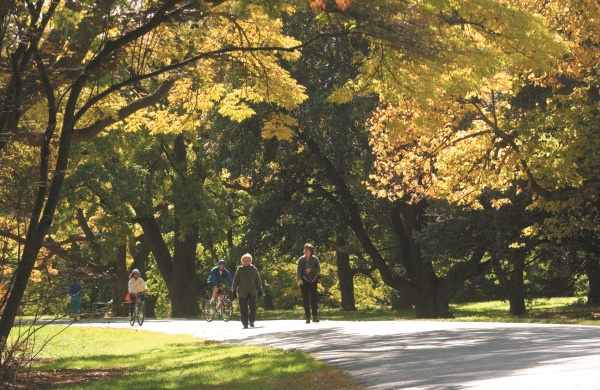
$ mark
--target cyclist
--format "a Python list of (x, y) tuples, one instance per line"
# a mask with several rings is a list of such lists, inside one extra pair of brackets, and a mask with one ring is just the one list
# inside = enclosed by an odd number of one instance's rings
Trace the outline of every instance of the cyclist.
[[(226, 279), (230, 287), (233, 283), (232, 277), (230, 273), (225, 267), (225, 260), (219, 260), (218, 265), (212, 268), (208, 277), (207, 282), (208, 286), (212, 293), (210, 302), (214, 304), (214, 299), (218, 292), (218, 298), (219, 304), (223, 298), (223, 295), (221, 291), (219, 291), (223, 286), (224, 279)], [(219, 305), (217, 303), (217, 308)]]
[[(136, 301), (136, 294), (145, 292), (148, 289), (145, 282), (141, 277), (139, 269), (133, 269), (129, 277), (128, 286), (128, 290), (131, 304), (130, 305), (130, 319), (133, 315), (134, 309)], [(141, 298), (143, 301), (143, 294)]]

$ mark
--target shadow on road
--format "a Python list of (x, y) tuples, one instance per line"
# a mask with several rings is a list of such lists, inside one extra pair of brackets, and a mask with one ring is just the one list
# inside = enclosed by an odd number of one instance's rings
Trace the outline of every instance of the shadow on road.
[[(304, 331), (283, 331), (260, 335), (248, 342), (276, 347), (294, 347), (313, 354), (318, 358), (354, 374), (368, 387), (392, 389), (415, 387), (434, 389), (454, 389), (465, 388), (465, 383), (516, 376), (547, 375), (555, 372), (555, 367), (576, 363), (575, 371), (582, 363), (586, 366), (592, 364), (600, 370), (600, 328), (590, 327), (548, 326), (529, 326), (489, 328), (460, 328), (445, 330), (403, 331), (402, 322), (398, 322), (396, 333), (378, 334), (375, 328), (372, 335), (359, 332), (350, 332), (345, 328), (308, 328)], [(584, 369), (580, 374), (588, 375)]]

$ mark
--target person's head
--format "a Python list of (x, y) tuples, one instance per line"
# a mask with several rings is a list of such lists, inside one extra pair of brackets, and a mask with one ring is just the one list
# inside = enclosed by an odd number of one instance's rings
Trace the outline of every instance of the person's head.
[(219, 260), (218, 263), (218, 267), (221, 271), (222, 270), (225, 268), (225, 261), (223, 260)]
[(252, 262), (252, 256), (248, 253), (247, 253), (242, 256), (241, 261), (244, 266), (249, 266)]
[(75, 277), (74, 276), (71, 280), (72, 283), (77, 283), (78, 281), (79, 280)]
[(131, 276), (135, 278), (133, 279), (137, 279), (140, 275), (140, 273), (138, 269), (133, 269), (131, 273)]
[(314, 255), (314, 247), (312, 244), (308, 243), (305, 243), (303, 249), (304, 255), (308, 257)]

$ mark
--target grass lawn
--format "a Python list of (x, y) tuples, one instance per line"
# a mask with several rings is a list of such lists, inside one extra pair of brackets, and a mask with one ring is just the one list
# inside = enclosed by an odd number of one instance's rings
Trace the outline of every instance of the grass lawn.
[(563, 298), (536, 299), (527, 303), (527, 307), (528, 315), (521, 317), (517, 317), (509, 315), (509, 306), (508, 302), (499, 301), (451, 305), (451, 309), (458, 321), (484, 321), (507, 322), (532, 323), (573, 324), (600, 326), (600, 306), (596, 305), (585, 305), (579, 298), (573, 297)]
[(36, 358), (31, 372), (19, 374), (20, 383), (14, 388), (107, 389), (352, 389), (360, 389), (348, 374), (330, 367), (298, 351), (288, 351), (252, 346), (239, 346), (223, 345), (184, 335), (168, 335), (138, 330), (85, 328), (75, 327), (61, 328), (55, 326), (41, 328), (35, 335), (37, 349), (48, 337), (53, 337)]

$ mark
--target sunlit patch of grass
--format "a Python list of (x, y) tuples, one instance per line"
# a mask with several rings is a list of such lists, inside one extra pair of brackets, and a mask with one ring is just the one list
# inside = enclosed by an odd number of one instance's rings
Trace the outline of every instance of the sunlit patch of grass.
[(493, 301), (451, 305), (451, 308), (457, 321), (471, 321), (527, 323), (579, 324), (582, 325), (600, 325), (600, 306), (596, 305), (586, 305), (581, 298), (573, 297), (562, 297), (560, 298), (538, 298), (526, 302), (527, 314), (523, 316), (514, 316), (509, 314), (510, 306), (508, 301)]

